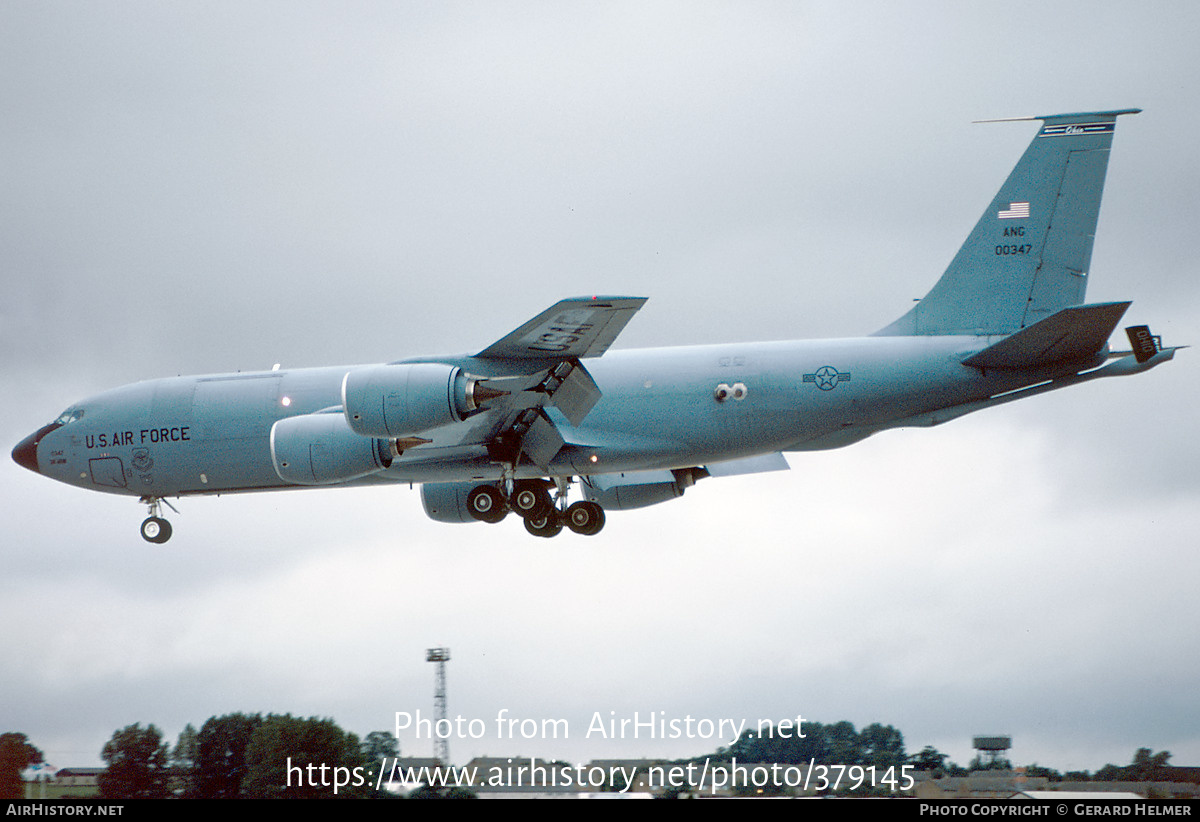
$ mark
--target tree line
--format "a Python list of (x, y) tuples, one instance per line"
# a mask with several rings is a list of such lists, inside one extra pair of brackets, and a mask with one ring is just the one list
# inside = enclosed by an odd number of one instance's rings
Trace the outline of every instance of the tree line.
[[(113, 733), (101, 752), (107, 770), (98, 778), (102, 798), (333, 798), (332, 773), (336, 767), (352, 774), (357, 767), (371, 778), (339, 788), (337, 798), (392, 797), (374, 790), (374, 774), (383, 761), (399, 755), (395, 736), (376, 730), (361, 740), (328, 718), (298, 718), (291, 715), (234, 713), (208, 719), (198, 731), (189, 722), (172, 748), (155, 725), (132, 724)], [(847, 721), (824, 724), (805, 720), (802, 725), (786, 722), (745, 732), (731, 745), (689, 761), (737, 759), (739, 763), (805, 764), (810, 761), (881, 768), (908, 766), (935, 776), (961, 776), (985, 767), (1012, 767), (1005, 759), (985, 766), (978, 758), (965, 769), (931, 746), (908, 756), (902, 733), (891, 725), (869, 724), (860, 731)], [(1107, 765), (1095, 772), (1073, 771), (1061, 772), (1035, 764), (1025, 767), (1026, 775), (1047, 777), (1051, 781), (1171, 781), (1170, 752), (1139, 748), (1128, 766)], [(23, 798), (22, 770), (45, 759), (24, 733), (0, 733), (0, 799)], [(324, 775), (307, 770), (310, 762), (328, 766)], [(424, 788), (414, 796), (440, 796), (436, 789)]]
[[(344, 768), (351, 775), (357, 767), (364, 776), (384, 758), (398, 755), (397, 739), (387, 732), (372, 732), (363, 740), (339, 727), (332, 719), (237, 713), (209, 718), (198, 731), (189, 722), (172, 748), (155, 725), (132, 724), (116, 731), (101, 750), (106, 769), (98, 778), (100, 797), (113, 799), (168, 798), (232, 799), (237, 798), (332, 798), (334, 768)], [(41, 752), (29, 744), (24, 734), (0, 735), (0, 788), (3, 798), (24, 797), (21, 770), (43, 759)], [(336, 798), (365, 798), (390, 795), (375, 792), (373, 777), (339, 788)], [(323, 770), (306, 768), (311, 763), (328, 766)]]
[[(373, 779), (359, 779), (356, 785), (348, 782), (334, 792), (334, 773), (364, 774), (384, 758), (396, 756), (399, 750), (394, 735), (372, 731), (363, 741), (328, 718), (301, 718), (290, 715), (234, 713), (208, 719), (198, 731), (189, 723), (182, 731), (173, 749), (169, 750), (156, 726), (133, 725), (116, 732), (101, 754), (108, 767), (100, 782), (101, 796), (134, 798), (175, 796), (204, 799), (267, 798), (367, 798), (376, 796)], [(306, 768), (309, 764), (326, 767), (316, 771)]]

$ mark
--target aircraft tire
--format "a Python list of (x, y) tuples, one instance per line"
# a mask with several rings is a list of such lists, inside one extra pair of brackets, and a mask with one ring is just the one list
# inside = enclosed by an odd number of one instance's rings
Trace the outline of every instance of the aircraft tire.
[(579, 501), (568, 507), (565, 516), (566, 524), (573, 532), (587, 536), (595, 535), (604, 527), (605, 519), (603, 508), (593, 501)]
[(556, 536), (563, 530), (563, 522), (557, 510), (551, 509), (549, 513), (543, 516), (524, 518), (525, 529), (531, 534), (535, 536), (548, 538)]
[(151, 543), (160, 544), (166, 543), (170, 538), (172, 534), (172, 527), (167, 519), (151, 516), (144, 520), (141, 525), (140, 532), (143, 539)]
[(540, 519), (554, 508), (548, 492), (538, 481), (523, 480), (516, 483), (512, 496), (509, 501), (510, 508), (526, 519)]
[(477, 520), (491, 524), (499, 523), (508, 514), (508, 507), (501, 492), (495, 485), (481, 485), (476, 487), (468, 494), (467, 502), (469, 514)]

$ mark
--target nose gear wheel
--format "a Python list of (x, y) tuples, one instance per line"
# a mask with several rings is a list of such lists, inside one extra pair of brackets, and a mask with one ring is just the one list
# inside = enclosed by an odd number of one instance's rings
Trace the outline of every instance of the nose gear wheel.
[(157, 497), (143, 497), (139, 500), (148, 506), (149, 516), (141, 523), (140, 533), (143, 539), (150, 543), (159, 544), (165, 543), (171, 538), (173, 531), (170, 522), (161, 516), (161, 505), (165, 504), (178, 514), (177, 509), (164, 499)]

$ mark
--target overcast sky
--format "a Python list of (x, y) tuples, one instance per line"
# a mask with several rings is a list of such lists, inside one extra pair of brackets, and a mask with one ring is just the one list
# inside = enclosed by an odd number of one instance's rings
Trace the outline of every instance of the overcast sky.
[[(1035, 123), (971, 124), (976, 119), (1133, 107), (1145, 113), (1119, 119), (1093, 260), (1089, 301), (1135, 300), (1127, 316), (1177, 344), (1200, 342), (1200, 287), (1193, 246), (1200, 203), (1196, 99), (1200, 10), (1194, 3), (1055, 2), (421, 3), (58, 3), (0, 3), (0, 367), (0, 439), (7, 449), (77, 400), (130, 381), (179, 374), (373, 362), (417, 354), (477, 351), (561, 297), (600, 292), (650, 297), (616, 347), (864, 335), (892, 321), (933, 284), (1036, 131)], [(131, 499), (86, 492), (1, 464), (0, 731), (24, 731), (56, 766), (92, 765), (116, 728), (154, 722), (173, 740), (184, 725), (236, 710), (328, 716), (359, 734), (392, 727), (395, 712), (432, 714), (433, 671), (424, 649), (450, 646), (449, 713), (487, 722), (484, 738), (451, 741), (451, 757), (541, 755), (568, 758), (699, 755), (730, 739), (585, 739), (592, 716), (879, 722), (899, 727), (911, 752), (932, 744), (965, 765), (974, 733), (1011, 733), (1013, 761), (1070, 769), (1127, 763), (1138, 746), (1173, 752), (1173, 764), (1200, 765), (1198, 531), (1197, 353), (1185, 350), (1169, 365), (1130, 379), (1104, 380), (964, 418), (937, 429), (889, 432), (841, 451), (790, 455), (790, 473), (704, 481), (670, 504), (611, 515), (601, 536), (535, 540), (513, 518), (496, 527), (433, 524), (408, 486), (184, 499), (167, 546), (145, 544), (136, 532), (145, 510)], [(497, 740), (494, 718), (504, 708), (512, 718), (568, 719), (571, 739)], [(429, 755), (431, 741), (403, 733), (405, 754)]]

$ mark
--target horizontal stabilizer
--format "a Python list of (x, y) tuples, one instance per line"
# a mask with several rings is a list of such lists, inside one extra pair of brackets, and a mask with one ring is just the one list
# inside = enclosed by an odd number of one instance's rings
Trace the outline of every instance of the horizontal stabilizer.
[(964, 360), (965, 365), (983, 368), (1000, 368), (1005, 369), (1032, 368), (1091, 357), (1102, 350), (1112, 332), (1131, 303), (1119, 302), (1069, 307), (1007, 337)]

